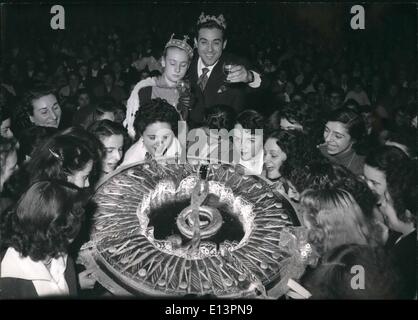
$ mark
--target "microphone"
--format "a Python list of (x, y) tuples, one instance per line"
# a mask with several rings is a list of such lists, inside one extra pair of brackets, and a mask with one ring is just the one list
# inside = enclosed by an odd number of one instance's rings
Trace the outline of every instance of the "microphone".
[(319, 144), (315, 147), (319, 148), (328, 144), (325, 142), (321, 144)]

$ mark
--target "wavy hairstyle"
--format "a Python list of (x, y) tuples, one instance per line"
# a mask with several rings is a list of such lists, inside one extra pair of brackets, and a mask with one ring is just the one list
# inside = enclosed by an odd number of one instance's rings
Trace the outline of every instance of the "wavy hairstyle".
[(234, 128), (235, 120), (235, 111), (231, 106), (219, 104), (205, 110), (205, 114), (204, 125), (211, 129), (218, 129), (216, 130), (226, 129), (228, 132)]
[(374, 194), (369, 188), (366, 182), (343, 166), (331, 162), (324, 158), (317, 160), (308, 162), (301, 172), (292, 172), (291, 180), (300, 192), (308, 188), (314, 190), (343, 189), (348, 191), (354, 198), (361, 208), (363, 213), (367, 218), (372, 219), (373, 215), (373, 210), (378, 200)]
[(245, 110), (238, 114), (237, 118), (236, 119), (235, 124), (239, 124), (245, 129), (249, 129), (253, 130), (260, 129), (264, 129), (265, 127), (265, 119), (260, 113), (255, 110), (249, 109), (250, 110)]
[(322, 254), (340, 245), (347, 244), (355, 244), (366, 245), (375, 243), (370, 221), (364, 215), (360, 207), (351, 194), (346, 190), (339, 188), (317, 190), (307, 189), (301, 195), (301, 203), (305, 222), (309, 229), (309, 239)]
[[(384, 173), (386, 177), (387, 189), (393, 201), (394, 208), (399, 219), (404, 222), (416, 221), (417, 205), (416, 200), (412, 200), (416, 195), (418, 189), (416, 167), (417, 162), (408, 158), (408, 157), (403, 151), (396, 147), (390, 146), (381, 146), (371, 151), (366, 157), (365, 164), (378, 170)], [(409, 218), (406, 213), (407, 208), (413, 215)]]
[[(96, 121), (88, 127), (88, 131), (96, 137), (100, 141), (101, 141), (105, 138), (109, 137), (113, 135), (123, 135), (123, 151), (125, 152), (130, 146), (131, 140), (126, 129), (120, 124), (106, 119), (104, 120)], [(100, 144), (104, 153), (104, 148), (100, 142)]]
[(178, 126), (178, 121), (181, 119), (176, 109), (165, 100), (158, 98), (156, 99), (152, 99), (149, 103), (144, 105), (136, 112), (134, 123), (134, 127), (136, 134), (136, 140), (139, 140), (143, 133), (149, 125), (158, 122), (168, 123), (175, 136), (177, 136)]
[(93, 151), (89, 148), (83, 140), (69, 135), (55, 135), (34, 151), (33, 157), (31, 159), (28, 163), (26, 168), (30, 176), (30, 184), (38, 180), (53, 179), (67, 181), (67, 177), (78, 171), (83, 170), (89, 161), (93, 161), (93, 168), (97, 161), (96, 156)]
[(291, 102), (283, 106), (280, 116), (285, 119), (292, 124), (297, 123), (302, 125), (304, 132), (308, 133), (315, 128), (319, 120), (319, 113), (317, 108), (315, 108), (309, 104), (304, 102)]
[(65, 182), (52, 181), (39, 181), (33, 184), (22, 196), (17, 204), (16, 210), (10, 210), (4, 215), (0, 225), (1, 229), (3, 244), (8, 247), (12, 247), (19, 252), (25, 257), (29, 256), (33, 261), (42, 261), (49, 257), (56, 258), (61, 255), (67, 253), (71, 242), (75, 239), (79, 232), (84, 217), (83, 200), (79, 193), (79, 189)]
[(90, 176), (91, 180), (92, 178), (91, 184), (94, 185), (100, 177), (101, 173), (101, 168), (102, 164), (101, 160), (105, 151), (103, 150), (102, 145), (100, 141), (96, 136), (80, 126), (73, 126), (64, 130), (57, 134), (59, 136), (68, 136), (73, 137), (78, 140), (88, 148), (92, 154), (93, 166)]
[(334, 111), (329, 114), (326, 118), (326, 122), (338, 122), (342, 123), (347, 130), (350, 136), (353, 141), (353, 149), (357, 152), (364, 153), (365, 143), (365, 139), (367, 135), (367, 131), (364, 119), (362, 115), (354, 110), (347, 108), (342, 108)]
[(201, 23), (200, 23), (196, 25), (195, 34), (196, 39), (198, 39), (199, 31), (204, 28), (211, 29), (218, 29), (222, 32), (223, 36), (223, 40), (224, 42), (227, 38), (227, 30), (215, 21), (213, 20), (208, 20), (208, 21)]
[(292, 171), (297, 168), (305, 165), (306, 163), (315, 159), (320, 159), (321, 156), (317, 148), (312, 147), (312, 146), (309, 142), (307, 135), (302, 132), (298, 130), (289, 130), (285, 131), (274, 131), (268, 134), (266, 140), (269, 138), (273, 138), (277, 140), (276, 142), (282, 151), (286, 154), (287, 158), (281, 166), (280, 168), (280, 172), (285, 179), (290, 179)]
[(55, 92), (54, 88), (48, 85), (44, 84), (38, 84), (33, 86), (28, 90), (27, 90), (23, 97), (22, 101), (22, 105), (23, 109), (27, 114), (32, 115), (34, 110), (33, 107), (33, 101), (40, 98), (51, 94), (55, 96), (56, 98), (58, 97)]
[(32, 157), (34, 150), (43, 143), (50, 137), (58, 132), (58, 128), (51, 127), (33, 126), (22, 131), (19, 140), (20, 144), (19, 153), (22, 160), (25, 160), (25, 156)]

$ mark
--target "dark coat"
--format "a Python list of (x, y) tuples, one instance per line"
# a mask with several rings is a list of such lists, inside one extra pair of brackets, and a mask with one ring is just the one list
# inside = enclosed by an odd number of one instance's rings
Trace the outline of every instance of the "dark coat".
[(418, 266), (416, 258), (417, 250), (417, 231), (415, 230), (397, 242), (394, 244), (392, 248), (388, 248), (391, 257), (398, 271), (398, 275), (399, 275), (403, 283), (403, 298), (408, 299), (414, 298), (417, 293), (417, 268)]

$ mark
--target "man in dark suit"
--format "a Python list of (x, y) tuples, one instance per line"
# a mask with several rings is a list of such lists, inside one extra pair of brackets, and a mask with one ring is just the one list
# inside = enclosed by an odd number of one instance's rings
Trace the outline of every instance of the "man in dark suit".
[[(243, 110), (247, 92), (252, 88), (256, 88), (260, 87), (261, 81), (260, 75), (254, 71), (250, 71), (248, 65), (243, 59), (227, 54), (222, 54), (227, 44), (226, 33), (226, 24), (223, 14), (217, 17), (213, 16), (206, 16), (202, 12), (197, 24), (197, 34), (194, 40), (198, 54), (192, 61), (188, 71), (188, 79), (190, 80), (192, 89), (195, 99), (190, 111), (188, 119), (191, 127), (197, 127), (202, 123), (205, 109), (221, 104), (231, 106), (237, 113)], [(227, 77), (223, 72), (223, 64), (228, 61), (232, 66)]]

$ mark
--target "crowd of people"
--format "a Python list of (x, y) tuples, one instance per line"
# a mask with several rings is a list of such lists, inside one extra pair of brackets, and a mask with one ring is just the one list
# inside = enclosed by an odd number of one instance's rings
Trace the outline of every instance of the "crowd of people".
[[(257, 38), (245, 54), (235, 55), (228, 51), (228, 43), (239, 28), (229, 25), (223, 15), (209, 15), (202, 13), (197, 20), (193, 34), (176, 33), (165, 39), (144, 33), (134, 47), (115, 27), (102, 32), (95, 28), (83, 34), (77, 42), (65, 37), (27, 53), (14, 46), (0, 72), (1, 135), (0, 140), (0, 299), (58, 295), (76, 295), (78, 291), (91, 289), (97, 284), (89, 270), (79, 270), (73, 266), (85, 221), (84, 208), (97, 183), (119, 168), (141, 161), (184, 157), (190, 161), (231, 162), (245, 174), (259, 175), (294, 205), (302, 224), (309, 232), (309, 240), (321, 257), (316, 266), (308, 268), (299, 282), (311, 292), (313, 299), (416, 299), (416, 232), (417, 152), (415, 142), (417, 126), (416, 74), (412, 74), (407, 61), (400, 63), (390, 54), (378, 60), (372, 50), (363, 50), (360, 56), (353, 55), (355, 49), (341, 50), (301, 37)], [(350, 288), (353, 265), (362, 265), (368, 274), (364, 290)], [(185, 26), (180, 32), (191, 30)]]

